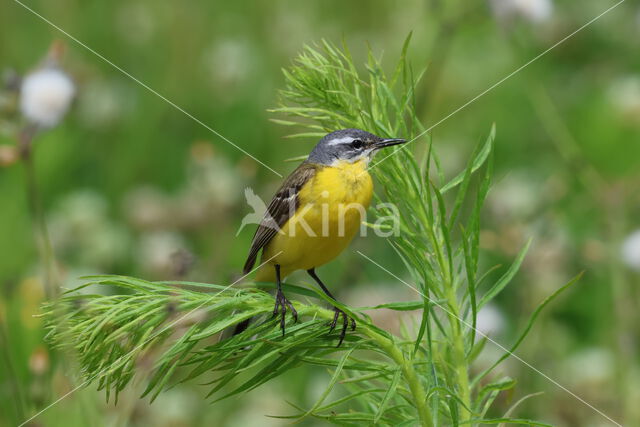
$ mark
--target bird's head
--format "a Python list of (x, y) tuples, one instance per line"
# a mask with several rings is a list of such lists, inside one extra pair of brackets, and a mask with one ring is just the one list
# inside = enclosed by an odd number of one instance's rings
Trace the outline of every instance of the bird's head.
[(397, 138), (389, 139), (385, 139), (365, 131), (358, 129), (344, 129), (332, 132), (323, 137), (314, 148), (308, 158), (308, 162), (329, 165), (341, 161), (356, 162), (362, 160), (369, 161), (377, 151), (382, 148), (405, 143), (406, 140)]

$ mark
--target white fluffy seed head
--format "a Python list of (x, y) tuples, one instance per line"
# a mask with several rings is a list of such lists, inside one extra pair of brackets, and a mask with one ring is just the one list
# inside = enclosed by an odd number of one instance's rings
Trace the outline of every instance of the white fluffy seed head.
[(32, 123), (40, 127), (47, 128), (53, 127), (59, 123), (69, 108), (75, 93), (75, 87), (70, 77), (58, 68), (52, 67), (46, 67), (35, 71), (26, 76), (22, 83), (20, 93), (20, 108), (24, 116)]
[(609, 99), (615, 109), (619, 112), (626, 118), (636, 121), (640, 120), (640, 75), (637, 74), (620, 77), (613, 81), (608, 91)]
[(627, 236), (622, 245), (621, 252), (622, 258), (624, 263), (629, 267), (637, 271), (640, 271), (640, 230), (636, 230)]
[(550, 19), (553, 11), (553, 4), (551, 0), (516, 0), (517, 7), (522, 16), (533, 22), (539, 23), (547, 21)]
[(550, 20), (553, 10), (553, 5), (552, 0), (490, 0), (491, 5), (494, 12), (499, 19), (508, 19), (517, 16), (521, 17), (533, 23), (542, 23)]
[(492, 304), (487, 304), (478, 312), (477, 319), (476, 331), (479, 337), (489, 336), (494, 337), (499, 334), (504, 330), (505, 322), (504, 316), (498, 307)]

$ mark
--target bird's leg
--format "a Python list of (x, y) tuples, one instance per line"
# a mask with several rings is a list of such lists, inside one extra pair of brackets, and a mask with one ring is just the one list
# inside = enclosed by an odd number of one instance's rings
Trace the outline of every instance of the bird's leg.
[(297, 322), (298, 318), (297, 312), (291, 303), (284, 295), (281, 288), (280, 265), (275, 265), (276, 276), (277, 284), (277, 291), (275, 300), (275, 304), (273, 312), (273, 316), (281, 315), (280, 324), (283, 336), (285, 332), (285, 318), (286, 312), (288, 307), (294, 319), (294, 322)]
[[(346, 334), (346, 331), (350, 320), (352, 332), (356, 327), (356, 323), (354, 319), (348, 317), (346, 313), (342, 310), (334, 306), (334, 317), (330, 325), (330, 332), (334, 330), (338, 322), (338, 318), (342, 315), (343, 319), (343, 323), (339, 341), (338, 348), (342, 343)], [(315, 281), (321, 288), (325, 294), (335, 301), (337, 301), (335, 297), (331, 293), (316, 274), (315, 269), (311, 269), (306, 271)]]

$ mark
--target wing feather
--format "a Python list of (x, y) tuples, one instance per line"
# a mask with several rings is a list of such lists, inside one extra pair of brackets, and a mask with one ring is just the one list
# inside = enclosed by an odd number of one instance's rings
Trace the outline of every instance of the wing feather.
[(299, 206), (299, 199), (298, 195), (300, 190), (316, 173), (319, 166), (314, 164), (304, 162), (295, 170), (290, 174), (276, 193), (268, 206), (264, 216), (254, 235), (247, 259), (243, 269), (243, 274), (248, 274), (255, 264), (258, 254), (271, 240), (276, 235), (280, 229), (289, 219), (292, 213), (296, 211)]

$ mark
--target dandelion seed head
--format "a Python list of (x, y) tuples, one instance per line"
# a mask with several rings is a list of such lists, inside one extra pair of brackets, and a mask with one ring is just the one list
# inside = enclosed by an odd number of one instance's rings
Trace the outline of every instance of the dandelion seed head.
[(640, 228), (627, 236), (622, 245), (621, 252), (622, 257), (623, 261), (626, 265), (632, 269), (640, 272)]
[(591, 347), (575, 353), (565, 360), (565, 371), (572, 382), (578, 387), (596, 386), (601, 385), (612, 378), (614, 371), (614, 361), (613, 356), (609, 349), (598, 347)]
[(476, 326), (478, 334), (484, 336), (484, 335), (494, 337), (502, 332), (504, 328), (505, 321), (503, 313), (493, 304), (487, 304), (477, 313), (477, 322)]
[(494, 14), (498, 19), (507, 20), (515, 17), (519, 17), (533, 23), (539, 24), (549, 21), (553, 13), (553, 5), (552, 0), (490, 0), (490, 4)]
[(495, 185), (489, 200), (491, 207), (495, 214), (502, 218), (523, 218), (534, 213), (540, 203), (540, 199), (539, 195), (541, 190), (540, 184), (534, 175), (527, 173), (514, 173), (509, 176), (509, 179), (502, 180)]
[(209, 81), (216, 90), (223, 89), (218, 95), (228, 97), (227, 101), (236, 98), (225, 94), (226, 93), (232, 94), (244, 87), (249, 80), (252, 72), (257, 67), (256, 60), (256, 52), (253, 51), (251, 45), (245, 40), (228, 39), (219, 41), (212, 45), (203, 52), (202, 61), (203, 66), (209, 77)]
[(171, 273), (173, 268), (172, 258), (173, 254), (179, 251), (188, 251), (185, 239), (181, 234), (171, 231), (152, 231), (142, 235), (139, 244), (138, 254), (141, 267), (146, 273), (161, 277), (165, 277)]
[(640, 76), (636, 75), (629, 75), (616, 79), (611, 85), (608, 91), (608, 97), (611, 104), (622, 116), (631, 120), (637, 120), (640, 115)]
[(130, 242), (129, 230), (109, 217), (109, 201), (100, 193), (90, 189), (80, 189), (64, 196), (59, 202), (51, 214), (49, 224), (52, 241), (58, 252), (68, 259), (73, 260), (69, 268), (82, 270), (78, 276), (98, 270), (106, 271), (117, 262), (127, 256)]
[(20, 91), (20, 110), (30, 122), (44, 128), (50, 128), (56, 126), (64, 116), (68, 110), (75, 93), (75, 88), (74, 84), (69, 76), (59, 69), (55, 67), (46, 67), (35, 71), (25, 77), (22, 83)]
[(154, 9), (139, 1), (131, 1), (123, 4), (116, 12), (115, 21), (116, 26), (119, 30), (118, 35), (127, 42), (139, 46), (143, 46), (151, 42), (157, 31), (158, 24)]
[(131, 111), (135, 107), (136, 97), (128, 91), (124, 85), (105, 81), (93, 80), (84, 85), (82, 91), (78, 94), (77, 107), (77, 113), (82, 122), (89, 127), (99, 129), (101, 128), (106, 129), (114, 125)]

